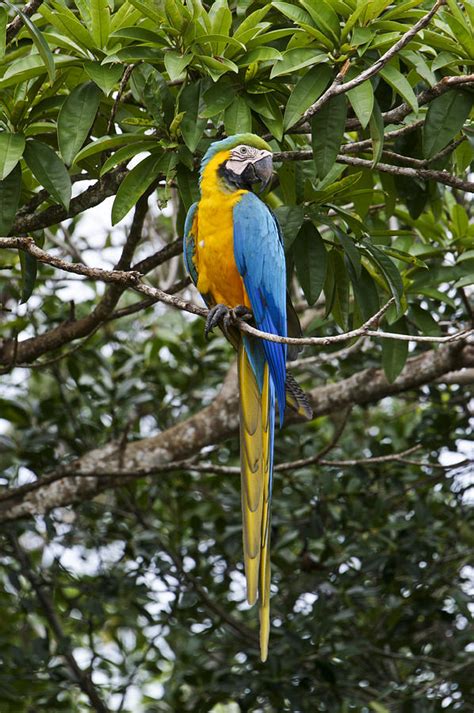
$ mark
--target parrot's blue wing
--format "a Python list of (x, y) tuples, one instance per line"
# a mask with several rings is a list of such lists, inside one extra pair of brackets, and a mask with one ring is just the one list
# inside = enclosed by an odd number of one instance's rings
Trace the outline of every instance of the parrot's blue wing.
[(193, 225), (196, 214), (198, 203), (193, 203), (187, 214), (184, 227), (183, 251), (185, 266), (187, 271), (195, 285), (197, 285), (198, 275), (193, 259), (195, 248), (195, 241), (198, 237), (193, 234)]
[[(286, 297), (286, 271), (284, 251), (276, 219), (264, 203), (252, 193), (245, 193), (233, 209), (234, 225), (234, 255), (237, 267), (243, 279), (257, 328), (264, 331), (283, 336), (287, 336)], [(262, 340), (265, 358), (269, 366), (277, 397), (281, 423), (285, 413), (286, 345)], [(260, 382), (260, 365), (256, 364), (257, 376)], [(250, 349), (251, 355), (256, 350)]]

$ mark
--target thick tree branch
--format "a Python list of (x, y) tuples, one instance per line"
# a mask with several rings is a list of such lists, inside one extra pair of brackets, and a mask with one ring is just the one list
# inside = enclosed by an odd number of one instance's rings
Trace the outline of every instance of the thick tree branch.
[[(14, 520), (43, 513), (53, 508), (93, 498), (96, 494), (109, 487), (118, 485), (128, 478), (121, 477), (122, 472), (142, 474), (168, 469), (171, 462), (184, 461), (197, 454), (206, 446), (214, 445), (235, 434), (238, 429), (238, 400), (235, 367), (230, 370), (221, 391), (212, 404), (188, 419), (155, 436), (127, 444), (110, 443), (89, 453), (36, 483), (3, 493), (0, 502), (0, 522)], [(363, 370), (342, 381), (316, 388), (308, 396), (316, 416), (338, 413), (343, 409), (353, 405), (363, 405), (376, 402), (388, 396), (406, 392), (432, 382), (446, 374), (472, 365), (474, 348), (455, 343), (423, 354), (408, 361), (399, 377), (392, 383), (388, 382), (382, 370), (373, 368)]]
[(28, 214), (18, 216), (11, 230), (11, 234), (24, 234), (59, 223), (99, 204), (108, 197), (115, 194), (120, 184), (128, 172), (124, 166), (120, 165), (108, 173), (76, 197), (72, 199), (68, 211), (60, 205), (53, 205), (40, 212), (34, 211)]

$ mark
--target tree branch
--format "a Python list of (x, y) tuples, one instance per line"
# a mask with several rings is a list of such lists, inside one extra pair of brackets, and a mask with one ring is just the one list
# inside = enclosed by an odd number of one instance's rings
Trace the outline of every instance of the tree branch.
[[(474, 193), (474, 182), (466, 181), (444, 171), (396, 166), (383, 163), (377, 163), (375, 169), (389, 174), (436, 181), (445, 185), (461, 190), (465, 192)], [(360, 158), (338, 155), (337, 162), (349, 165), (358, 166), (374, 170), (373, 162), (369, 160)]]
[[(376, 170), (394, 175), (404, 176), (426, 180), (433, 180), (445, 185), (461, 190), (465, 192), (474, 193), (474, 182), (469, 181), (465, 181), (445, 171), (440, 171), (428, 169), (399, 166), (383, 163), (377, 163), (375, 167), (372, 160), (364, 159), (340, 154), (336, 157), (338, 163)], [(296, 161), (313, 159), (313, 152), (310, 150), (299, 150), (295, 151), (275, 152), (274, 157), (275, 161), (284, 160), (291, 160)], [(358, 145), (359, 150), (365, 150), (365, 146), (366, 142), (357, 142), (364, 145), (363, 149)], [(348, 153), (351, 144), (347, 144), (345, 149)]]
[(129, 171), (123, 165), (119, 165), (101, 178), (93, 185), (71, 200), (68, 212), (61, 205), (53, 205), (40, 212), (35, 211), (24, 215), (19, 214), (11, 230), (11, 234), (24, 234), (59, 223), (99, 204), (108, 197), (115, 194), (120, 184)]
[[(87, 276), (93, 279), (120, 285), (124, 288), (128, 286), (140, 293), (144, 294), (148, 297), (193, 314), (203, 317), (207, 316), (208, 310), (156, 288), (138, 282), (141, 276), (137, 271), (114, 270), (110, 271), (97, 268), (92, 268), (82, 264), (68, 262), (60, 258), (52, 256), (38, 247), (31, 238), (10, 237), (12, 238), (0, 238), (0, 248), (14, 248), (23, 250), (42, 262), (50, 264), (66, 271)], [(236, 320), (235, 325), (243, 332), (271, 342), (298, 345), (327, 346), (333, 343), (338, 343), (365, 336), (404, 341), (436, 343), (444, 343), (464, 340), (472, 334), (474, 330), (463, 330), (451, 335), (440, 337), (417, 336), (386, 332), (372, 331), (371, 327), (376, 326), (395, 299), (391, 298), (382, 308), (358, 328), (344, 333), (326, 337), (306, 337), (300, 338), (284, 337), (259, 330), (253, 327), (242, 320)], [(31, 339), (17, 345), (20, 351)], [(24, 358), (18, 357), (18, 361), (29, 361), (32, 357)], [(68, 325), (60, 325), (59, 330)], [(2, 357), (0, 353), (0, 362)]]
[[(443, 77), (438, 83), (417, 95), (418, 106), (425, 105), (434, 99), (440, 96), (454, 87), (474, 83), (474, 73), (467, 75), (459, 75)], [(405, 102), (396, 107), (382, 114), (385, 124), (398, 123), (404, 119), (409, 114), (414, 110)]]
[[(18, 15), (7, 25), (6, 34), (6, 44), (9, 44), (13, 39), (19, 32), (23, 24), (22, 16)], [(22, 13), (28, 17), (32, 16), (43, 2), (43, 0), (31, 0), (25, 6), (22, 10)]]
[[(120, 473), (136, 473), (138, 477), (168, 469), (171, 462), (181, 461), (181, 467), (189, 467), (189, 458), (200, 453), (202, 448), (219, 443), (238, 431), (238, 400), (235, 364), (231, 369), (218, 396), (213, 403), (190, 418), (150, 438), (126, 444), (110, 443), (87, 454), (50, 475), (31, 484), (4, 492), (0, 500), (0, 523), (41, 514), (53, 508), (89, 499), (109, 487), (119, 485), (128, 479)], [(339, 382), (319, 387), (310, 392), (309, 398), (316, 416), (338, 413), (350, 406), (372, 403), (388, 396), (406, 392), (432, 382), (443, 375), (471, 365), (473, 358), (472, 349), (457, 342), (408, 360), (400, 376), (392, 383), (388, 382), (382, 369), (368, 368)]]
[[(117, 266), (117, 270), (105, 271), (109, 276), (108, 282), (112, 283), (91, 313), (85, 317), (77, 320), (67, 320), (44, 334), (27, 339), (20, 343), (16, 340), (6, 340), (0, 347), (0, 362), (5, 365), (4, 371), (8, 371), (18, 363), (28, 363), (45, 353), (55, 350), (78, 338), (90, 336), (110, 315), (127, 285), (119, 276), (130, 275), (132, 280), (135, 273), (139, 279), (139, 273), (127, 272), (136, 247), (140, 239), (148, 205), (148, 193), (145, 193), (137, 203), (131, 227)], [(33, 255), (38, 260), (59, 267), (68, 266), (68, 271), (77, 274), (87, 274), (83, 271), (92, 270), (95, 276), (97, 270), (78, 263), (71, 263), (55, 257), (37, 247), (32, 238), (0, 238), (0, 246), (6, 241), (8, 248), (10, 242)]]

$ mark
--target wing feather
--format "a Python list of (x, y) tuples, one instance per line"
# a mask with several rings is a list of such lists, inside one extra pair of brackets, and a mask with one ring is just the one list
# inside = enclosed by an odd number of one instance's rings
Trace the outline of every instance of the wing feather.
[[(245, 193), (241, 199), (234, 207), (234, 254), (237, 267), (243, 279), (257, 327), (262, 330), (283, 336), (287, 335), (286, 312), (286, 269), (284, 252), (276, 220), (271, 212), (259, 198), (251, 193)], [(285, 403), (286, 345), (263, 341), (263, 346), (278, 399), (281, 424), (284, 417)], [(261, 384), (262, 374), (257, 374), (257, 378)]]

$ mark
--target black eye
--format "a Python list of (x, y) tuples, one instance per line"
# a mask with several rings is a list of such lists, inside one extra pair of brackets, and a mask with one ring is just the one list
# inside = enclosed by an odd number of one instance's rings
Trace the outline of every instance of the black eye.
[(244, 145), (242, 148), (241, 146), (241, 153), (243, 154), (247, 153), (247, 149)]

